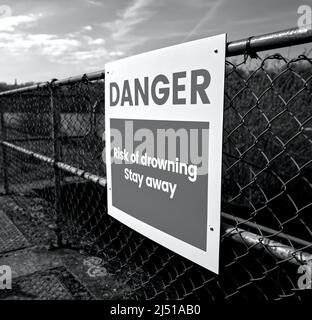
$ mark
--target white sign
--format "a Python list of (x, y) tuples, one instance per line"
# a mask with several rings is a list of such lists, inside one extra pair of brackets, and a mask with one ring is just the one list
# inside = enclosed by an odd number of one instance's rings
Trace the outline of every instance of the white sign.
[(115, 218), (138, 232), (173, 251), (218, 274), (219, 262), (221, 181), (224, 83), (226, 34), (215, 36), (149, 52), (110, 63), (105, 66), (105, 109), (106, 121), (105, 125), (108, 201), (108, 213)]

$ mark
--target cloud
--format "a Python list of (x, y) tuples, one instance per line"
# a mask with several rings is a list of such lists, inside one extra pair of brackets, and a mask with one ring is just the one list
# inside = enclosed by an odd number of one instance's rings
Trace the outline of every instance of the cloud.
[(103, 68), (104, 66), (104, 61), (108, 59), (109, 55), (109, 53), (107, 49), (103, 47), (99, 47), (99, 48), (91, 50), (84, 50), (81, 48), (80, 50), (69, 52), (69, 53), (58, 58), (55, 62), (61, 63), (64, 64), (79, 65), (83, 64), (89, 66), (98, 66), (98, 68)]
[(291, 13), (287, 12), (288, 11), (284, 12), (278, 12), (280, 13), (273, 12), (265, 16), (249, 18), (247, 19), (241, 19), (234, 21), (231, 22), (233, 26), (234, 25), (239, 25), (246, 24), (250, 25), (257, 24), (261, 24), (270, 22), (275, 21), (281, 19), (286, 19), (288, 16), (289, 18), (291, 17)]
[(60, 38), (55, 35), (45, 34), (34, 34), (16, 33), (12, 34), (8, 33), (0, 33), (0, 47), (9, 51), (13, 54), (17, 55), (21, 55), (27, 52), (38, 53), (51, 57), (49, 58), (59, 56), (80, 46), (81, 42), (76, 39), (66, 38)]
[(223, 4), (224, 0), (216, 0), (210, 4), (208, 12), (204, 15), (204, 16), (195, 26), (186, 36), (183, 41), (185, 41), (187, 40), (197, 33), (204, 24), (212, 18), (213, 18), (217, 11), (220, 7)]
[(43, 16), (42, 14), (30, 14), (28, 15), (24, 15), (10, 16), (2, 17), (0, 20), (0, 32), (3, 31), (10, 32), (14, 31), (18, 27), (27, 27), (37, 22), (37, 20)]
[(89, 25), (86, 26), (85, 27), (84, 25), (83, 30), (88, 31), (92, 31), (93, 29), (93, 27)]
[(110, 58), (119, 58), (123, 56), (129, 55), (134, 48), (139, 46), (143, 44), (147, 39), (147, 37), (139, 35), (134, 30), (142, 23), (149, 19), (156, 12), (150, 8), (156, 4), (151, 0), (133, 0), (130, 4), (123, 9), (118, 11), (116, 19), (112, 21), (101, 24), (105, 28), (110, 32), (110, 36), (109, 41), (113, 41), (109, 53)]
[(95, 38), (88, 36), (82, 36), (78, 34), (66, 34), (62, 36), (51, 34), (31, 34), (20, 32), (11, 33), (7, 32), (0, 32), (0, 49), (15, 56), (27, 56), (28, 54), (45, 57), (48, 61), (59, 64), (71, 64), (73, 65), (81, 63), (92, 66), (105, 63), (103, 62), (111, 57), (108, 51), (105, 47), (105, 40), (101, 38)]
[(105, 27), (112, 31), (112, 39), (116, 41), (123, 41), (127, 40), (127, 37), (134, 28), (136, 26), (149, 18), (153, 15), (153, 11), (150, 9), (150, 5), (152, 2), (152, 0), (135, 0), (123, 10), (118, 13), (118, 18), (111, 22), (105, 23), (104, 26)]
[(93, 38), (89, 36), (83, 36), (82, 39), (86, 42), (88, 46), (101, 45), (105, 45), (105, 40), (101, 38)]
[(110, 56), (115, 58), (116, 56), (117, 58), (123, 56), (125, 53), (122, 51), (110, 51), (109, 54)]
[(95, 0), (86, 0), (86, 2), (92, 5), (97, 6), (103, 6), (103, 3), (99, 1)]

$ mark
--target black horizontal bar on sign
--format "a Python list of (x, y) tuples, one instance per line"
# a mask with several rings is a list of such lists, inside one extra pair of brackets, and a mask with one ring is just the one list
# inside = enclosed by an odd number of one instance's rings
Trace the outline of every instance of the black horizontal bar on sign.
[[(298, 45), (306, 43), (312, 42), (312, 28), (307, 27), (305, 28), (296, 28), (280, 31), (258, 36), (251, 37), (244, 39), (227, 43), (226, 56), (229, 57), (240, 55), (245, 53), (248, 51), (259, 52), (274, 49)], [(105, 77), (105, 70), (95, 72), (76, 76), (60, 80), (56, 80), (52, 82), (46, 82), (31, 86), (2, 92), (0, 92), (0, 97), (10, 95), (16, 93), (23, 93), (47, 87), (50, 85), (57, 86), (68, 85), (86, 81), (90, 81), (103, 80)]]

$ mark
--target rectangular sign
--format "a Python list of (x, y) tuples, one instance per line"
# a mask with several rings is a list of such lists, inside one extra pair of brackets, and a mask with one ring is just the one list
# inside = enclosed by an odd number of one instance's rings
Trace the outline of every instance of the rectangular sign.
[(108, 213), (115, 218), (138, 232), (173, 251), (218, 274), (219, 262), (221, 181), (224, 83), (226, 34), (215, 36), (149, 52), (110, 63), (105, 66), (105, 129), (108, 200)]

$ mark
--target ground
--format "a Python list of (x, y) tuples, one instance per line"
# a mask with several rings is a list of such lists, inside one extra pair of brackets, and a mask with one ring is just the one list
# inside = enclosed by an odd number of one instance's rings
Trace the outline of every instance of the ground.
[[(115, 276), (107, 271), (103, 266), (104, 261), (100, 258), (91, 256), (82, 251), (55, 247), (55, 225), (46, 214), (40, 198), (28, 200), (28, 208), (24, 206), (27, 201), (27, 196), (21, 195), (13, 198), (6, 196), (0, 196), (0, 266), (7, 265), (12, 268), (12, 290), (0, 290), (0, 299), (21, 300), (29, 299), (38, 300), (84, 300), (125, 298), (126, 291)], [(22, 199), (23, 207), (18, 204)]]

